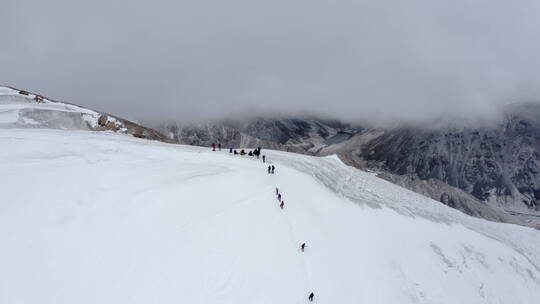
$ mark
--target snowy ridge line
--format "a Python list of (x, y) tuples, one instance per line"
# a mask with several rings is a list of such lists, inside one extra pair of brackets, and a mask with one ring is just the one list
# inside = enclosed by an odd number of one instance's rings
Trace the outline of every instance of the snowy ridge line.
[[(0, 85), (0, 89), (5, 88), (11, 89), (11, 92), (8, 91), (7, 93), (0, 90), (0, 95), (23, 96), (28, 97), (34, 103), (50, 103), (65, 106), (67, 110), (69, 107), (73, 108), (72, 111), (76, 111), (89, 114), (99, 114), (99, 112), (93, 109), (85, 108), (69, 102), (63, 101), (54, 100), (43, 96), (43, 95), (23, 90), (18, 89), (10, 86), (6, 86)], [(37, 102), (36, 98), (40, 98), (41, 100)], [(20, 92), (24, 92), (26, 94), (21, 94)]]
[[(78, 112), (86, 114), (95, 115), (101, 115), (102, 113), (94, 109), (91, 109), (86, 107), (82, 107), (76, 104), (70, 102), (51, 99), (42, 95), (27, 91), (22, 90), (9, 86), (4, 86), (0, 85), (0, 88), (4, 87), (15, 91), (10, 94), (5, 94), (0, 90), (0, 95), (28, 96), (34, 103), (49, 103), (66, 107), (63, 109), (57, 107), (57, 110), (69, 112)], [(42, 102), (38, 102), (34, 100), (37, 96), (41, 97), (43, 101)], [(45, 107), (33, 106), (39, 109), (47, 110), (51, 108)], [(23, 95), (18, 92), (25, 92), (29, 95)], [(107, 113), (103, 113), (114, 118), (115, 116)]]
[(133, 122), (114, 115), (83, 107), (77, 105), (69, 102), (52, 100), (43, 96), (9, 87), (0, 87), (0, 108), (5, 110), (0, 113), (0, 126), (3, 128), (41, 128), (75, 130), (106, 131), (111, 131), (130, 135), (136, 137), (167, 142), (171, 141), (155, 130), (137, 124)]

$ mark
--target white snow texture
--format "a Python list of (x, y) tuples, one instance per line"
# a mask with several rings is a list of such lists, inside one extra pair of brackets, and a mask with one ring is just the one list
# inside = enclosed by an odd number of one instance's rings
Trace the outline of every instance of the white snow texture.
[[(276, 174), (267, 174), (266, 165), (253, 157), (230, 155), (227, 150), (213, 152), (209, 149), (152, 142), (113, 133), (11, 128), (0, 130), (0, 184), (2, 188), (0, 206), (0, 303), (115, 303), (247, 303), (308, 303), (308, 293), (315, 292), (314, 303), (538, 303), (540, 299), (540, 233), (533, 229), (472, 218), (432, 200), (384, 181), (372, 175), (344, 165), (335, 157), (320, 158), (263, 150), (270, 162), (276, 166)], [(282, 211), (274, 193), (276, 186), (281, 190), (285, 204)], [(3, 121), (13, 120), (12, 114), (2, 113)], [(308, 245), (302, 253), (299, 247), (304, 242)]]

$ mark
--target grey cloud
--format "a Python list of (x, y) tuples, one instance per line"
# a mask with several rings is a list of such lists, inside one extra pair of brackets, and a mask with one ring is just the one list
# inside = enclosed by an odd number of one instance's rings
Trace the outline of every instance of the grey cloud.
[(315, 0), (231, 1), (214, 0), (200, 1), (47, 1), (7, 0), (0, 11), (0, 26), (3, 30), (0, 46), (0, 83), (36, 91), (52, 98), (61, 99), (131, 118), (152, 119), (198, 119), (255, 113), (318, 114), (353, 120), (421, 120), (443, 115), (489, 115), (506, 102), (539, 101), (540, 61), (536, 59), (540, 51), (540, 20), (540, 2), (531, 0), (515, 1), (488, 0), (330, 1)]

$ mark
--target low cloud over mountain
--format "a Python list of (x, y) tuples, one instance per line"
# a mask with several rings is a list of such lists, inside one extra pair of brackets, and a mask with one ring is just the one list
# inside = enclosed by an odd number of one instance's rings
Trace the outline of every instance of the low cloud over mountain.
[(540, 50), (538, 38), (540, 2), (525, 0), (518, 3), (499, 0), (464, 1), (400, 1), (376, 0), (331, 2), (315, 0), (257, 2), (240, 0), (228, 1), (108, 1), (76, 2), (64, 0), (43, 1), (29, 0), (7, 0), (0, 11), (0, 25), (3, 29), (3, 42), (0, 48), (0, 83), (24, 88), (64, 100), (73, 100), (84, 106), (132, 118), (198, 120), (202, 118), (243, 114), (247, 112), (266, 113), (311, 113), (351, 120), (417, 121), (443, 115), (476, 117), (492, 115), (500, 105), (510, 102), (539, 100), (540, 63), (535, 59)]

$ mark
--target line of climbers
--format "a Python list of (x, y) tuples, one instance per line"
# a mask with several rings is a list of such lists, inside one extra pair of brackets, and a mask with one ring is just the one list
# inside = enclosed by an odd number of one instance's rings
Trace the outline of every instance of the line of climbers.
[[(281, 193), (280, 192), (278, 187), (276, 187), (275, 190), (277, 199), (280, 204), (279, 203), (279, 207), (283, 210), (284, 206), (284, 200)], [(311, 292), (308, 297), (309, 302), (313, 302), (314, 294), (315, 293)], [(300, 250), (303, 252), (305, 252), (306, 244), (305, 242), (300, 245)]]
[[(258, 160), (261, 153), (261, 147), (257, 148), (246, 153), (243, 148), (239, 153), (236, 149), (230, 148), (229, 153), (236, 155), (241, 155), (256, 156)], [(279, 203), (279, 207), (283, 210), (285, 205), (285, 203), (280, 192), (276, 186), (276, 195)], [(267, 169), (269, 174), (274, 174), (275, 170), (275, 165), (270, 165)], [(312, 291), (308, 296), (308, 300), (313, 303), (314, 298), (314, 294)], [(306, 243), (302, 243), (300, 246), (300, 250), (305, 253)], [(213, 151), (216, 151), (216, 144), (213, 142), (212, 147)], [(266, 156), (262, 155), (263, 164), (266, 162)], [(217, 146), (220, 152), (222, 146), (219, 142)]]

